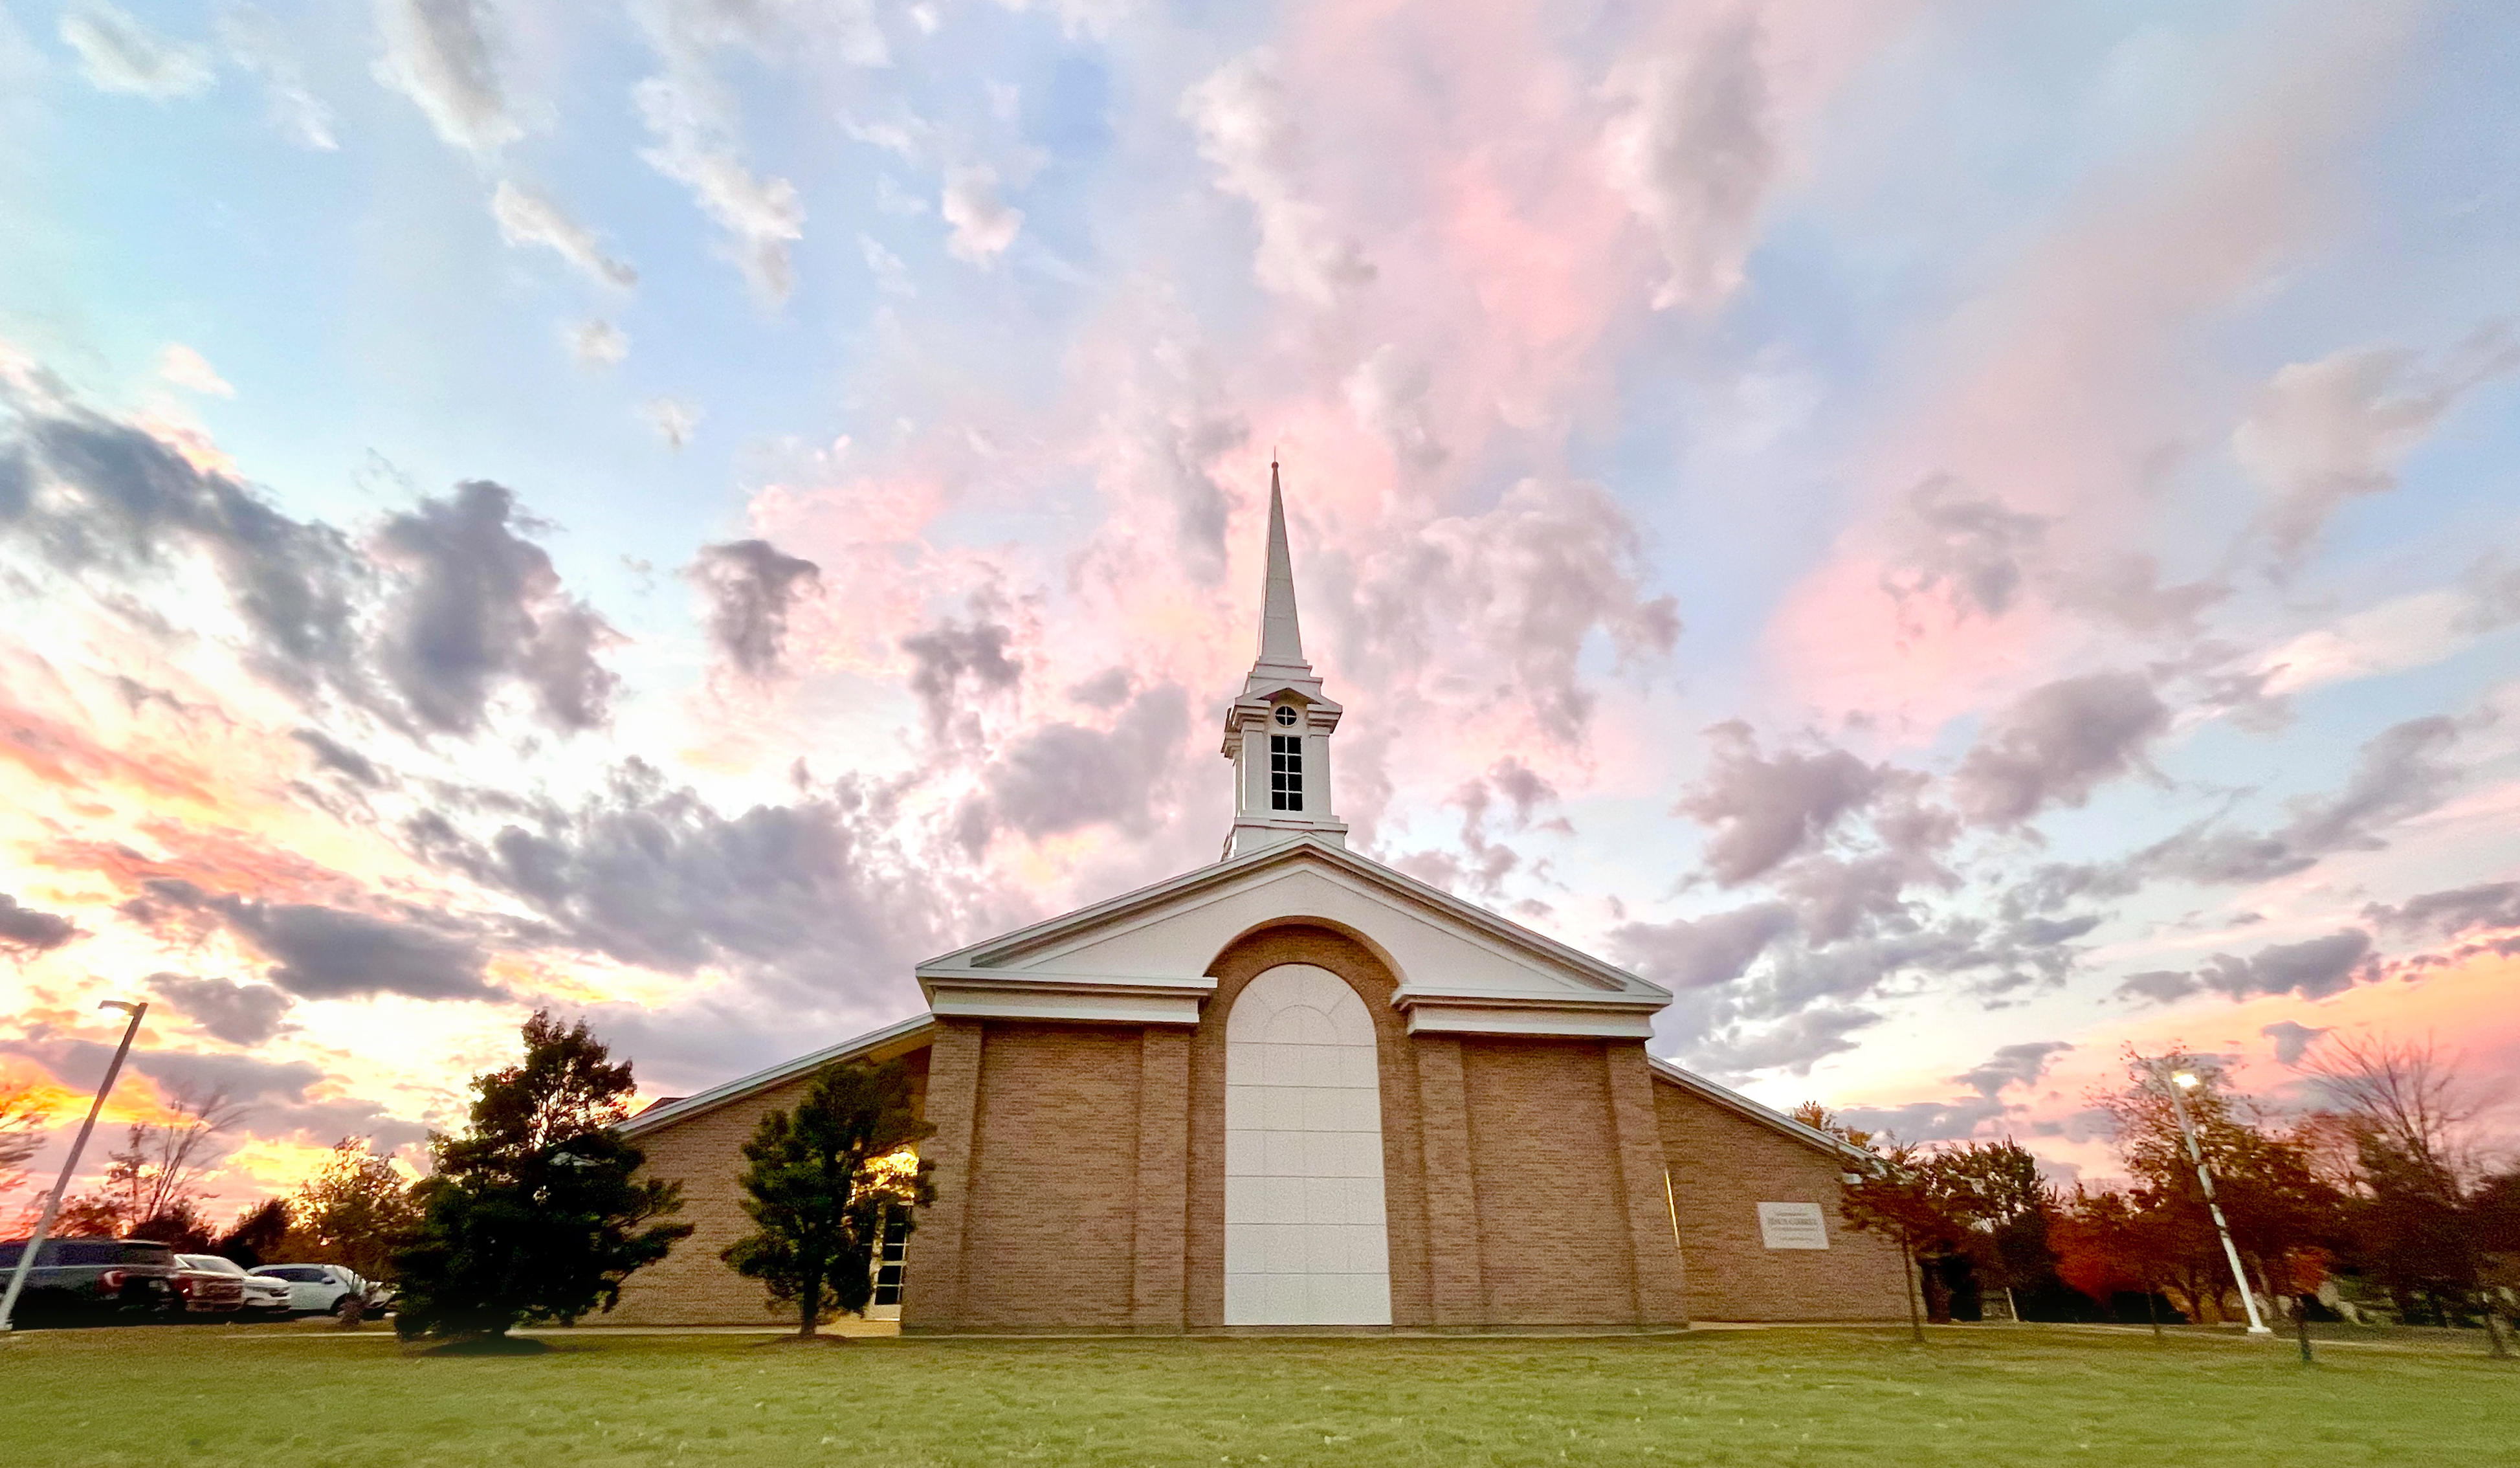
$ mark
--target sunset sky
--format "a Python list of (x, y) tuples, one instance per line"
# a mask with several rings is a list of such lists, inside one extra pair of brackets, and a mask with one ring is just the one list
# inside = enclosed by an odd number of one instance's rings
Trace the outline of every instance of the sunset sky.
[(100, 998), (152, 1003), (112, 1118), (213, 1087), (249, 1106), (217, 1209), (286, 1186), (341, 1134), (417, 1152), (538, 1005), (589, 1019), (655, 1094), (682, 1094), (918, 1011), (915, 960), (1215, 859), (1231, 814), (1218, 724), (1255, 649), (1270, 457), (1282, 458), (1307, 651), (1346, 713), (1331, 750), (1352, 847), (1674, 988), (1654, 1049), (1780, 1107), (1814, 1097), (1911, 1138), (2017, 1135), (2068, 1177), (2111, 1174), (2087, 1100), (2131, 1044), (2227, 1054), (2252, 1090), (2294, 1097), (2321, 1030), (2434, 1035), (2483, 1079), (2520, 1078), (2520, 13), (2505, 1), (2281, 3), (1140, 3), (1136, 0), (0, 2), (0, 1078), (58, 1089), (62, 1145), (119, 1028)]

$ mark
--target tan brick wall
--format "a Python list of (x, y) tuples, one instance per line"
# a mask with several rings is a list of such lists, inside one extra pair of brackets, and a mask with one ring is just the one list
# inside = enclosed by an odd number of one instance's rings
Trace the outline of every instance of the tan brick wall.
[[(1126, 1328), (1131, 1322), (1138, 1148), (1139, 1089), (1144, 1061), (1141, 1032), (1136, 1028), (989, 1023), (984, 1044), (962, 1260), (964, 1285), (960, 1323), (967, 1329)], [(920, 1266), (919, 1239), (914, 1234), (905, 1270), (905, 1298), (915, 1297)]]
[[(1840, 1161), (1695, 1095), (1671, 1081), (1655, 1082), (1658, 1116), (1676, 1200), (1691, 1319), (1702, 1321), (1758, 1321), (1905, 1319), (1906, 1307), (1899, 1250), (1882, 1236), (1846, 1229), (1838, 1214)], [(1763, 1247), (1755, 1209), (1759, 1201), (1819, 1203), (1831, 1245), (1827, 1250), (1773, 1251)]]
[[(641, 1174), (683, 1183), (682, 1220), (696, 1224), (695, 1233), (676, 1245), (666, 1259), (627, 1279), (618, 1307), (595, 1324), (751, 1323), (791, 1318), (787, 1307), (773, 1307), (762, 1284), (738, 1274), (720, 1260), (720, 1251), (753, 1229), (742, 1207), (742, 1145), (769, 1110), (792, 1108), (811, 1086), (810, 1075), (635, 1138), (646, 1158)], [(905, 1055), (923, 1099), (926, 1050)]]
[(1620, 1189), (1618, 1145), (1609, 1098), (1603, 1042), (1599, 1041), (1464, 1037), (1461, 1042), (1467, 1098), (1486, 1324), (1628, 1324), (1638, 1319), (1630, 1225)]
[(1185, 1281), (1187, 1324), (1192, 1329), (1217, 1328), (1223, 1321), (1226, 1025), (1236, 994), (1260, 973), (1282, 964), (1307, 963), (1336, 975), (1358, 992), (1374, 1024), (1378, 1052), (1393, 1314), (1395, 1325), (1422, 1325), (1428, 1321), (1424, 1196), (1420, 1180), (1417, 1078), (1404, 1023), (1389, 1001), (1398, 980), (1370, 950), (1344, 935), (1316, 927), (1290, 926), (1264, 930), (1231, 945), (1207, 970), (1220, 984), (1191, 1037), (1190, 1171)]

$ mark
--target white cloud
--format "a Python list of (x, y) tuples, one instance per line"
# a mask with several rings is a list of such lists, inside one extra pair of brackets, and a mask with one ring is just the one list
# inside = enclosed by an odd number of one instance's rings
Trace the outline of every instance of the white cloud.
[(702, 411), (698, 405), (676, 398), (659, 397), (649, 400), (643, 411), (650, 424), (671, 448), (678, 451), (686, 445), (703, 417)]
[(171, 384), (197, 393), (233, 398), (235, 390), (197, 350), (182, 344), (169, 344), (160, 355), (159, 375)]
[(637, 284), (637, 271), (630, 265), (606, 253), (591, 230), (566, 215), (554, 202), (504, 179), (497, 187), (491, 206), (504, 240), (511, 246), (542, 245), (549, 248), (597, 282), (625, 289)]
[(2235, 455), (2272, 496), (2264, 518), (2279, 558), (2297, 557), (2344, 503), (2355, 497), (2388, 492), (2397, 486), (2397, 467), (2464, 392), (2520, 365), (2520, 347), (2506, 323), (2496, 323), (2475, 334), (2427, 371), (2416, 353), (2402, 348), (2369, 347), (2341, 351), (2316, 361), (2288, 364), (2273, 374), (2231, 440)]
[[(756, 175), (742, 155), (737, 100), (710, 68), (710, 54), (719, 47), (742, 42), (760, 50), (765, 44), (766, 10), (731, 0), (654, 0), (639, 9), (640, 22), (662, 69), (634, 88), (634, 102), (655, 145), (640, 155), (653, 169), (689, 188), (698, 206), (731, 238), (732, 257), (762, 298), (783, 303), (793, 290), (789, 246), (803, 238), (804, 211), (796, 187), (785, 177)], [(880, 34), (856, 18), (844, 15), (824, 18), (841, 27), (843, 58), (860, 65), (881, 64)]]
[(616, 365), (626, 358), (630, 344), (627, 334), (608, 321), (595, 318), (566, 331), (563, 335), (579, 364), (593, 367), (608, 367)]
[(268, 120), (281, 134), (299, 145), (319, 152), (338, 149), (332, 110), (306, 87), (300, 66), (280, 23), (268, 12), (248, 3), (223, 6), (216, 17), (216, 35), (231, 62), (263, 78)]
[(384, 47), (374, 71), (381, 83), (411, 98), (446, 143), (477, 154), (491, 154), (523, 134), (501, 85), (494, 49), (486, 24), (487, 7), (478, 0), (377, 0), (377, 21)]
[(994, 170), (984, 165), (948, 169), (940, 203), (940, 213), (951, 229), (949, 251), (958, 257), (975, 264), (987, 265), (1009, 248), (1019, 233), (1024, 213), (1003, 203), (997, 196), (997, 177)]
[(860, 243), (867, 263), (879, 288), (886, 294), (907, 297), (915, 295), (916, 291), (910, 281), (907, 267), (899, 256), (869, 235), (861, 234)]
[(1755, 19), (1746, 17), (1708, 35), (1692, 56), (1669, 55), (1626, 63), (1612, 71), (1605, 89), (1621, 106), (1604, 130), (1603, 142), (1610, 178), (1656, 239), (1670, 272), (1651, 298), (1654, 307), (1705, 308), (1725, 299), (1741, 284), (1746, 254), (1755, 238), (1760, 207), (1775, 175), (1776, 148), (1770, 133), (1769, 100)]
[(65, 15), (59, 23), (59, 35), (79, 58), (81, 74), (98, 90), (164, 99), (198, 96), (209, 89), (215, 78), (207, 55), (202, 48), (174, 40), (152, 30), (115, 6), (93, 0)]
[(1340, 291), (1372, 280), (1375, 270), (1355, 242), (1337, 232), (1327, 209), (1306, 196), (1301, 179), (1302, 139), (1272, 53), (1263, 49), (1232, 62), (1191, 89), (1183, 98), (1180, 111), (1197, 129), (1200, 155), (1216, 168), (1218, 189), (1251, 204), (1260, 237), (1254, 263), (1255, 276), (1264, 289), (1328, 306)]

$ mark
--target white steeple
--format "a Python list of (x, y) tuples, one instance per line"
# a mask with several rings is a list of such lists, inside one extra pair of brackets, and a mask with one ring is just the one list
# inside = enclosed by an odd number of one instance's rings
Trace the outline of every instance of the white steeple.
[(1259, 654), (1240, 694), (1226, 712), (1222, 754), (1236, 765), (1236, 818), (1226, 845), (1226, 856), (1238, 855), (1309, 834), (1343, 848), (1347, 827), (1333, 815), (1328, 743), (1343, 711), (1327, 698), (1303, 654), (1278, 468), (1273, 460), (1266, 573)]

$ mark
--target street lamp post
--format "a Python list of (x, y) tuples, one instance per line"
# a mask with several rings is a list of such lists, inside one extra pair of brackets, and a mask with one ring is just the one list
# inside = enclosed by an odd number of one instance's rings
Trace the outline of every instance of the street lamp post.
[(2271, 1335), (2270, 1328), (2264, 1323), (2227, 1221), (2217, 1200), (2213, 1180), (2182, 1093), (2199, 1083), (2197, 1076), (2186, 1072), (2172, 1074), (2164, 1061), (2155, 1060), (2148, 1063), (2167, 1090), (2212, 1218), (2242, 1299), (2248, 1322), (2248, 1335)]
[(5, 1296), (0, 1296), (0, 1335), (14, 1330), (13, 1313), (27, 1276), (40, 1252), (73, 1177), (82, 1152), (132, 1044), (148, 1004), (108, 1000), (97, 1007), (125, 1010), (130, 1017), (124, 1035), (108, 1069), (34, 1230), (14, 1269)]

